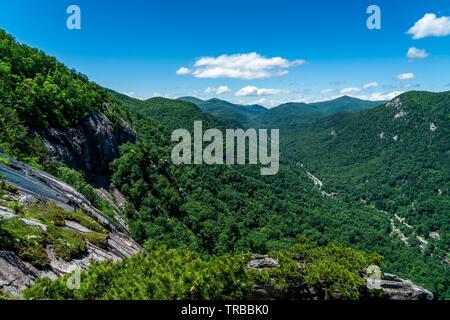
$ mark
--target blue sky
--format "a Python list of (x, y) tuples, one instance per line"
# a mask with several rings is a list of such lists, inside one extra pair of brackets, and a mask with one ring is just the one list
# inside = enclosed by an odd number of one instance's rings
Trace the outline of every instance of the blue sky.
[[(411, 0), (371, 0), (311, 1), (287, 0), (263, 1), (149, 0), (108, 1), (104, 0), (11, 0), (0, 2), (0, 26), (21, 42), (40, 49), (87, 75), (90, 79), (115, 90), (141, 98), (157, 95), (172, 97), (191, 95), (203, 98), (217, 97), (235, 102), (248, 103), (259, 102), (270, 107), (286, 101), (312, 101), (323, 100), (346, 94), (371, 99), (387, 98), (404, 91), (413, 90), (445, 91), (450, 88), (450, 64), (450, 0), (415, 1)], [(74, 3), (81, 8), (81, 30), (68, 30), (66, 26), (66, 8)], [(370, 30), (366, 27), (367, 7), (376, 3), (381, 9), (381, 30)], [(176, 73), (183, 66), (185, 71), (183, 76)], [(409, 48), (414, 48), (410, 53), (411, 58), (406, 57)], [(417, 23), (416, 28), (407, 33)]]

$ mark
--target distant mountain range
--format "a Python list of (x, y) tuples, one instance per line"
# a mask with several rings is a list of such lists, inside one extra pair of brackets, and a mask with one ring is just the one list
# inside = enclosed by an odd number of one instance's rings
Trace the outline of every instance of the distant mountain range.
[(266, 112), (267, 110), (266, 108), (260, 105), (246, 105), (234, 104), (227, 101), (215, 98), (208, 100), (203, 100), (193, 97), (182, 97), (178, 99), (189, 102), (190, 102), (196, 105), (203, 111), (211, 114), (218, 117), (227, 119), (237, 121), (241, 123), (245, 123), (253, 119)]
[(298, 129), (315, 121), (326, 116), (341, 112), (356, 112), (375, 107), (384, 103), (386, 101), (367, 101), (347, 96), (343, 96), (333, 100), (309, 104), (292, 102), (280, 105), (271, 109), (267, 109), (260, 105), (245, 105), (235, 104), (219, 99), (202, 100), (194, 97), (182, 97), (178, 99), (196, 104), (202, 111), (220, 118), (236, 121), (247, 127), (264, 127), (290, 129)]

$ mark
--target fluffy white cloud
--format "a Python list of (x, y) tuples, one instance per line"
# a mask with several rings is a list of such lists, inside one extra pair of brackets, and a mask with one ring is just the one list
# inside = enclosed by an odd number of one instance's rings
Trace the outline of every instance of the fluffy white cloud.
[(366, 84), (362, 87), (365, 89), (373, 88), (379, 86), (379, 83), (377, 82), (371, 82)]
[(182, 67), (180, 68), (176, 71), (177, 76), (178, 75), (186, 75), (191, 73), (191, 70), (190, 69), (185, 67)]
[(400, 74), (395, 77), (399, 80), (411, 80), (415, 78), (415, 74), (413, 73), (402, 73), (404, 74)]
[(285, 90), (268, 88), (258, 88), (254, 86), (247, 86), (237, 91), (235, 95), (239, 97), (254, 96), (263, 96), (276, 95), (287, 92)]
[(242, 79), (246, 80), (268, 78), (272, 76), (277, 76), (288, 74), (288, 68), (307, 63), (303, 60), (295, 60), (291, 61), (281, 57), (277, 57), (267, 58), (256, 53), (252, 52), (253, 53), (228, 55), (226, 54), (215, 57), (200, 57), (194, 64), (194, 70), (190, 70), (186, 68), (180, 68), (181, 74), (191, 73), (198, 78), (227, 78)]
[(427, 53), (425, 49), (419, 49), (415, 47), (410, 47), (407, 53), (407, 57), (411, 59), (422, 59), (427, 58), (429, 54)]
[(321, 94), (329, 94), (334, 92), (334, 89), (325, 89), (321, 91)]
[(409, 29), (407, 33), (411, 35), (415, 39), (420, 39), (431, 36), (440, 37), (450, 35), (450, 17), (444, 16), (439, 18), (433, 13), (428, 13), (414, 24), (414, 26)]
[(213, 94), (220, 95), (231, 91), (231, 89), (227, 86), (219, 86), (218, 88), (210, 87), (208, 87), (205, 91), (206, 94)]
[(340, 93), (344, 95), (350, 95), (355, 94), (361, 91), (361, 89), (359, 88), (345, 88), (341, 90)]

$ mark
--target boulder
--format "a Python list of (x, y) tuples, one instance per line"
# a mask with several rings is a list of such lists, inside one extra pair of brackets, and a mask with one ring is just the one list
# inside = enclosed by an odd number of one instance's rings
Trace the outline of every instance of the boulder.
[(18, 202), (20, 203), (18, 204), (25, 206), (29, 206), (37, 202), (37, 200), (34, 196), (30, 195), (23, 195), (25, 196), (21, 196)]
[(252, 260), (248, 263), (247, 267), (250, 268), (256, 269), (269, 268), (275, 268), (279, 267), (279, 263), (275, 260), (271, 258), (270, 258), (266, 255), (252, 255)]

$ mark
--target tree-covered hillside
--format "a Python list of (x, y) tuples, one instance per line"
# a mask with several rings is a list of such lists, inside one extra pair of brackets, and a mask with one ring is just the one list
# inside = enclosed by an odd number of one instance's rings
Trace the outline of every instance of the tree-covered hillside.
[[(299, 161), (322, 179), (325, 185), (349, 201), (359, 201), (374, 205), (377, 209), (398, 215), (403, 233), (410, 236), (412, 242), (420, 244), (444, 260), (450, 247), (450, 165), (450, 93), (409, 92), (386, 104), (374, 109), (355, 114), (334, 116), (321, 120), (306, 130), (298, 132), (289, 136), (286, 148), (289, 162)], [(415, 232), (421, 239), (411, 235)]]
[(49, 127), (66, 128), (78, 124), (94, 111), (101, 112), (108, 116), (110, 120), (117, 121), (121, 118), (127, 119), (127, 110), (111, 96), (107, 90), (88, 80), (86, 76), (68, 68), (54, 58), (47, 55), (43, 52), (18, 43), (4, 31), (0, 29), (0, 151), (7, 153), (19, 159), (26, 160), (35, 164), (42, 162), (45, 155), (45, 151), (38, 138), (31, 134), (36, 130)]
[(125, 111), (120, 106), (109, 99), (107, 91), (96, 84), (88, 81), (87, 77), (75, 71), (69, 69), (55, 59), (38, 50), (19, 44), (2, 30), (0, 30), (0, 78), (1, 102), (8, 106), (12, 106), (28, 127), (67, 127), (78, 123), (95, 110), (103, 112), (112, 118), (116, 116), (123, 116)]
[(362, 100), (354, 97), (346, 96), (341, 97), (327, 101), (313, 103), (309, 104), (313, 106), (318, 110), (323, 113), (328, 115), (335, 114), (341, 112), (358, 112), (366, 109), (370, 109), (380, 105), (387, 101), (372, 101)]

